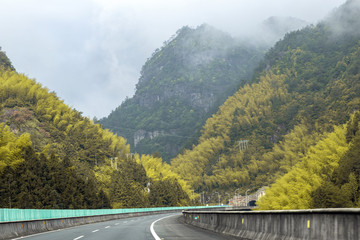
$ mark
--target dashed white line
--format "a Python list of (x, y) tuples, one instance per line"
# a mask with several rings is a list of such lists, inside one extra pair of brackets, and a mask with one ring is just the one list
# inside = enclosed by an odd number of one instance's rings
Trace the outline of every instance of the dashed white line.
[(94, 233), (99, 231), (99, 229), (95, 229), (97, 230), (91, 231)]
[(110, 228), (110, 226), (106, 226), (105, 229)]
[(119, 225), (119, 223), (115, 223), (115, 225)]
[(72, 239), (74, 240), (77, 240), (83, 238), (85, 236), (83, 236), (83, 235), (76, 238)]

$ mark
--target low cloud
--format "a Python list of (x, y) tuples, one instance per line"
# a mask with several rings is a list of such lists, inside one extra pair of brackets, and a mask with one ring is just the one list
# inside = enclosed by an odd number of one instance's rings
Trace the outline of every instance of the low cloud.
[(136, 0), (129, 1), (107, 0), (55, 0), (51, 1), (43, 0), (2, 0), (0, 11), (0, 45), (7, 54), (18, 71), (27, 74), (55, 92), (68, 104), (83, 112), (85, 116), (102, 118), (107, 115), (121, 103), (127, 96), (131, 97), (134, 93), (135, 85), (138, 80), (140, 71), (147, 58), (180, 28), (186, 25), (194, 27), (207, 23), (234, 36), (242, 36), (254, 32), (261, 22), (271, 16), (291, 16), (313, 23), (321, 19), (335, 7), (345, 2), (344, 0), (306, 0), (302, 1), (288, 0), (276, 0), (272, 1), (264, 0), (226, 0), (222, 1), (212, 0), (176, 0), (172, 1), (156, 0), (152, 1)]

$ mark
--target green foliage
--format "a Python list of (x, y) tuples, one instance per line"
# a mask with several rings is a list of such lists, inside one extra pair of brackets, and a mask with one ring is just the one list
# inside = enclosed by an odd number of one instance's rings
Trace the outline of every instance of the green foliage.
[(193, 197), (191, 200), (194, 201), (197, 196), (191, 194), (191, 189), (187, 182), (180, 178), (180, 176), (173, 172), (170, 166), (166, 163), (162, 161), (162, 159), (154, 156), (142, 155), (141, 158), (136, 156), (138, 162), (143, 166), (146, 171), (147, 175), (150, 179), (148, 188), (150, 205), (153, 206), (184, 206), (189, 204), (190, 199), (189, 199), (188, 195)]
[(262, 209), (313, 208), (348, 208), (360, 206), (360, 163), (359, 159), (360, 153), (360, 134), (358, 133), (360, 120), (359, 116), (360, 114), (358, 110), (347, 124), (347, 128), (339, 132), (338, 128), (324, 140), (319, 142), (293, 170), (280, 179), (268, 190), (266, 195), (258, 203)]
[[(146, 181), (139, 181), (133, 173), (137, 171), (131, 168), (127, 167), (121, 167), (121, 171), (114, 171), (112, 178), (112, 184), (110, 196), (115, 208), (147, 207), (149, 205), (147, 196), (145, 190)], [(143, 177), (146, 177), (145, 170), (141, 169), (143, 170)], [(137, 165), (136, 163), (131, 165)]]
[(149, 192), (149, 196), (150, 204), (154, 206), (185, 206), (189, 205), (189, 198), (187, 194), (183, 191), (179, 183), (175, 180), (169, 180), (171, 179), (167, 180), (153, 181), (150, 183)]
[(87, 208), (111, 208), (110, 203), (106, 195), (96, 187), (96, 182), (94, 176), (90, 174), (84, 176), (77, 174), (75, 169), (70, 162), (62, 161), (52, 154), (48, 159), (44, 154), (37, 155), (31, 147), (27, 147), (23, 150), (24, 160), (15, 170), (7, 166), (0, 176), (1, 194), (1, 208), (42, 208), (63, 209), (74, 208), (78, 209)]
[(18, 137), (13, 133), (11, 132), (10, 128), (3, 123), (1, 123), (0, 126), (0, 174), (8, 167), (13, 169), (17, 168), (19, 164), (21, 164), (24, 160), (22, 153), (22, 149), (32, 145), (29, 134), (24, 134)]
[[(346, 139), (349, 143), (349, 149), (343, 157), (339, 161), (338, 167), (334, 170), (333, 174), (326, 179), (312, 194), (313, 203), (312, 207), (316, 208), (327, 207), (360, 207), (360, 162), (359, 158), (360, 154), (360, 134), (359, 130), (360, 118), (360, 112), (357, 111), (347, 125)], [(324, 194), (326, 194), (323, 201), (318, 200), (320, 194)]]
[[(311, 194), (328, 178), (339, 164), (339, 161), (349, 148), (345, 138), (345, 128), (338, 127), (331, 133), (326, 135), (324, 139), (320, 141), (314, 146), (309, 149), (306, 154), (289, 172), (279, 179), (266, 191), (266, 195), (259, 200), (258, 203), (260, 209), (306, 209), (312, 207), (312, 201)], [(331, 190), (331, 185), (327, 187)]]
[(335, 185), (331, 182), (326, 180), (323, 184), (311, 193), (312, 203), (310, 206), (312, 208), (336, 208), (343, 207), (344, 205), (344, 197), (341, 193), (341, 192), (340, 188)]
[(1, 46), (0, 49), (0, 71), (5, 71), (3, 70), (10, 71), (15, 71), (15, 69), (12, 64), (8, 57), (6, 56), (5, 52), (1, 51)]

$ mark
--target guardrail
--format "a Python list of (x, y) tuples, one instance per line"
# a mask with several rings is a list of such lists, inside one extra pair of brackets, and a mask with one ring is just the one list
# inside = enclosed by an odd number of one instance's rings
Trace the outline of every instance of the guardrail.
[(137, 216), (156, 214), (168, 212), (174, 212), (189, 209), (196, 209), (200, 210), (203, 209), (218, 208), (223, 206), (191, 206), (187, 207), (170, 207), (148, 208), (115, 209), (69, 209), (65, 210), (51, 209), (0, 209), (0, 240), (9, 239), (41, 232), (60, 229), (79, 225), (98, 222)]
[(287, 240), (309, 239), (324, 240), (360, 240), (360, 209), (321, 209), (299, 210), (275, 211), (187, 211), (183, 211), (184, 218), (186, 223), (199, 227), (221, 233), (240, 237), (245, 239), (274, 240), (278, 239)]
[(37, 220), (45, 219), (62, 218), (76, 217), (91, 216), (101, 215), (118, 214), (122, 214), (144, 212), (148, 212), (171, 211), (175, 210), (196, 209), (200, 209), (213, 208), (218, 206), (190, 206), (186, 207), (168, 207), (146, 208), (139, 208), (117, 209), (8, 209), (6, 208), (0, 209), (0, 222), (20, 221)]

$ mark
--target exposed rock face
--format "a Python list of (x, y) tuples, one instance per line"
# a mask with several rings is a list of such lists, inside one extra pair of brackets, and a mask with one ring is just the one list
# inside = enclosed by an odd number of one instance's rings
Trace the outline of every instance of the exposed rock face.
[(187, 102), (190, 106), (194, 108), (199, 108), (203, 112), (208, 112), (210, 108), (214, 106), (214, 103), (216, 99), (216, 92), (222, 92), (221, 87), (215, 88), (211, 91), (211, 90), (198, 89), (192, 88), (185, 84), (177, 84), (173, 86), (166, 86), (160, 94), (154, 95), (150, 93), (145, 92), (138, 95), (134, 99), (141, 107), (150, 108), (160, 102), (166, 101), (166, 100), (171, 98), (178, 97), (182, 99)]
[(148, 131), (141, 129), (134, 133), (134, 144), (135, 148), (136, 146), (139, 142), (145, 138), (148, 138), (153, 139), (160, 136), (164, 136), (168, 134), (168, 133), (162, 130)]
[(134, 146), (136, 146), (140, 141), (146, 137), (147, 132), (145, 130), (139, 129), (141, 130), (137, 130), (134, 134)]

